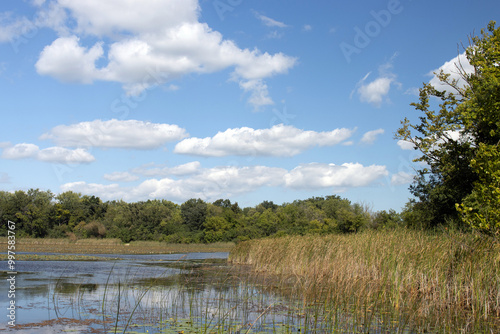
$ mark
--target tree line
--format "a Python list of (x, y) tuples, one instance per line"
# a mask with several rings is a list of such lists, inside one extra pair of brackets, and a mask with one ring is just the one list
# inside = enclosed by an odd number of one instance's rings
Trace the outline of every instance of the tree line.
[[(13, 192), (0, 191), (0, 219), (4, 225), (10, 220), (16, 222), (16, 232), (18, 236), (41, 238), (45, 237), (58, 238), (118, 238), (124, 242), (139, 240), (152, 240), (178, 243), (239, 241), (270, 236), (340, 233), (352, 233), (367, 228), (389, 228), (404, 224), (403, 218), (393, 210), (371, 213), (366, 207), (337, 196), (316, 197), (278, 205), (269, 200), (252, 207), (241, 208), (237, 202), (232, 203), (229, 199), (220, 199), (211, 203), (198, 199), (190, 199), (180, 205), (164, 199), (149, 200), (129, 203), (119, 200), (103, 202), (100, 198), (69, 191), (56, 195), (49, 191), (31, 189), (25, 192), (21, 190)], [(3, 228), (0, 234), (5, 235), (7, 229)]]

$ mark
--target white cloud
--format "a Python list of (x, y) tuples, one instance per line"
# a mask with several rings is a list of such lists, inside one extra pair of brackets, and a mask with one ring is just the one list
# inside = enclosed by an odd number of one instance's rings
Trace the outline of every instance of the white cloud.
[(378, 135), (384, 134), (384, 129), (379, 129), (375, 130), (369, 131), (364, 134), (361, 139), (361, 142), (365, 144), (373, 144), (376, 139)]
[(18, 159), (31, 158), (36, 157), (39, 151), (39, 147), (36, 145), (28, 143), (20, 143), (22, 144), (17, 144), (11, 147), (5, 148), (2, 153), (2, 158), (7, 159)]
[(104, 179), (115, 182), (130, 182), (138, 180), (139, 178), (138, 176), (130, 174), (129, 172), (112, 172), (114, 173), (106, 174), (104, 175)]
[(255, 13), (256, 17), (265, 25), (271, 27), (285, 28), (289, 26), (284, 23), (279, 21), (278, 21), (263, 15), (256, 12)]
[(363, 102), (369, 103), (377, 107), (380, 107), (382, 103), (384, 98), (389, 92), (391, 84), (394, 80), (392, 78), (384, 77), (380, 77), (371, 82), (367, 84), (361, 83), (360, 87), (358, 88), (358, 92), (360, 96), (360, 100)]
[(414, 175), (401, 171), (396, 174), (393, 174), (391, 178), (391, 185), (400, 185), (412, 183)]
[(117, 148), (142, 149), (151, 149), (159, 147), (168, 142), (176, 141), (186, 137), (187, 134), (185, 130), (176, 125), (160, 123), (154, 123), (135, 120), (120, 120), (112, 119), (107, 121), (97, 120), (89, 122), (83, 122), (70, 125), (60, 125), (55, 127), (48, 132), (42, 135), (40, 139), (49, 139), (62, 146), (77, 147), (94, 147)]
[(367, 73), (356, 85), (356, 91), (358, 94), (361, 102), (369, 103), (378, 108), (381, 106), (389, 92), (391, 87), (393, 84), (400, 85), (396, 80), (396, 75), (392, 71), (392, 63), (397, 54), (394, 54), (389, 61), (378, 68), (379, 76), (371, 82), (366, 82), (371, 73), (372, 72)]
[(310, 31), (312, 30), (312, 26), (308, 24), (305, 24), (303, 27), (303, 31)]
[[(61, 36), (44, 48), (36, 64), (37, 73), (54, 77), (63, 81), (90, 83), (97, 80), (117, 82), (122, 84), (127, 93), (137, 95), (149, 88), (155, 87), (189, 74), (202, 74), (215, 72), (230, 68), (234, 68), (231, 78), (239, 83), (246, 90), (251, 90), (250, 102), (258, 106), (271, 103), (266, 85), (262, 81), (277, 74), (284, 74), (296, 64), (296, 58), (279, 53), (272, 55), (257, 50), (241, 49), (232, 40), (225, 40), (221, 34), (198, 20), (200, 8), (197, 0), (145, 0), (140, 2), (115, 0), (94, 0), (84, 1), (54, 0), (49, 3), (68, 15), (64, 25), (60, 24), (52, 28), (60, 32)], [(94, 36), (103, 41), (91, 45), (84, 45), (83, 37)], [(98, 59), (100, 66), (95, 65)]]
[(125, 199), (127, 194), (127, 188), (122, 188), (117, 184), (104, 185), (100, 184), (92, 183), (87, 183), (84, 181), (76, 181), (78, 182), (67, 183), (60, 186), (61, 192), (73, 191), (85, 194), (98, 196), (105, 200), (118, 199)]
[(197, 168), (197, 172), (178, 179), (168, 177), (147, 179), (135, 187), (123, 187), (117, 184), (104, 185), (94, 183), (78, 182), (68, 183), (61, 186), (62, 191), (70, 190), (83, 193), (96, 195), (106, 200), (121, 199), (128, 201), (133, 201), (157, 198), (165, 198), (176, 201), (184, 201), (190, 198), (200, 198), (210, 201), (224, 197), (230, 197), (254, 191), (263, 187), (280, 187), (294, 189), (320, 189), (336, 187), (345, 188), (367, 186), (378, 178), (388, 174), (385, 166), (371, 166), (365, 167), (360, 164), (345, 164), (338, 166), (331, 164), (312, 164), (303, 164), (290, 171), (281, 168), (262, 166), (225, 166), (209, 168)]
[(254, 106), (258, 107), (266, 105), (273, 105), (273, 100), (269, 96), (267, 85), (261, 80), (253, 79), (255, 80), (241, 81), (240, 83), (240, 87), (247, 91), (251, 92), (251, 96), (249, 99), (249, 103), (253, 104)]
[(441, 83), (434, 73), (440, 73), (441, 69), (445, 73), (450, 74), (449, 80), (458, 80), (458, 87), (463, 88), (466, 84), (464, 80), (461, 78), (460, 71), (464, 71), (469, 74), (474, 72), (474, 68), (469, 62), (464, 52), (461, 54), (446, 62), (436, 70), (430, 72), (429, 74), (432, 78), (429, 83), (439, 90), (454, 93), (456, 93), (456, 90), (449, 86), (445, 84)]
[(397, 145), (403, 150), (413, 150), (414, 148), (414, 144), (410, 142), (403, 140), (398, 140)]
[(79, 38), (74, 35), (69, 37), (62, 37), (57, 39), (50, 45), (45, 47), (41, 53), (39, 61), (35, 65), (38, 73), (42, 75), (50, 75), (64, 82), (73, 82), (89, 84), (93, 82), (98, 77), (99, 71), (95, 68), (95, 63), (99, 58), (103, 56), (103, 52), (102, 43), (96, 43), (92, 48), (88, 49), (79, 45)]
[(57, 163), (70, 164), (89, 163), (95, 161), (95, 159), (90, 153), (85, 150), (80, 148), (73, 150), (62, 147), (51, 147), (40, 150), (40, 149), (37, 145), (26, 143), (22, 143), (3, 149), (2, 158), (7, 159), (21, 159), (32, 158), (40, 161)]
[(184, 164), (172, 167), (168, 167), (160, 165), (148, 164), (132, 169), (131, 172), (135, 174), (152, 177), (165, 176), (183, 176), (197, 173), (200, 171), (201, 165), (199, 161), (195, 161)]
[(79, 148), (73, 150), (61, 147), (49, 147), (51, 148), (41, 149), (36, 158), (41, 161), (59, 163), (68, 164), (89, 163), (95, 161), (95, 158), (89, 153), (85, 149)]
[(197, 0), (141, 0), (140, 4), (135, 1), (111, 0), (88, 0), (84, 1), (62, 0), (57, 0), (59, 5), (69, 10), (77, 22), (78, 27), (76, 31), (86, 34), (90, 34), (98, 36), (106, 35), (110, 36), (121, 33), (156, 33), (159, 28), (169, 28), (177, 26), (186, 22), (191, 23), (196, 23), (198, 19), (200, 9)]
[(318, 163), (310, 163), (301, 165), (295, 168), (285, 176), (285, 183), (287, 187), (299, 189), (313, 189), (335, 187), (359, 187), (368, 185), (377, 179), (388, 174), (385, 166), (373, 165), (366, 167), (358, 163), (345, 163), (341, 165)]
[(133, 201), (154, 198), (166, 198), (177, 201), (184, 201), (190, 198), (201, 198), (207, 200), (214, 200), (221, 197), (228, 197), (249, 192), (261, 187), (279, 185), (283, 175), (287, 171), (280, 168), (276, 168), (260, 166), (246, 167), (240, 167), (228, 166), (205, 169), (200, 173), (188, 178), (178, 180), (170, 178), (154, 179), (150, 179), (146, 180), (136, 187), (121, 187), (117, 184), (105, 185), (81, 182), (68, 183), (61, 186), (62, 191), (72, 190), (86, 194), (95, 194), (105, 199), (122, 199), (128, 201)]
[(280, 124), (268, 129), (254, 129), (246, 127), (229, 129), (223, 132), (218, 132), (214, 137), (198, 138), (194, 137), (185, 139), (176, 145), (174, 151), (175, 153), (218, 157), (230, 155), (245, 156), (293, 156), (315, 146), (331, 146), (339, 144), (350, 137), (353, 134), (354, 130), (344, 128), (326, 132), (306, 131), (298, 129), (294, 127)]

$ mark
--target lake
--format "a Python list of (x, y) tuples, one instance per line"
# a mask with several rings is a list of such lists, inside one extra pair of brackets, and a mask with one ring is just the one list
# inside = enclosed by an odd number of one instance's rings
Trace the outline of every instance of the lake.
[[(151, 255), (95, 255), (103, 259), (96, 261), (20, 261), (16, 263), (16, 333), (214, 333), (247, 333), (296, 332), (311, 324), (320, 329), (319, 321), (309, 317), (292, 301), (271, 290), (272, 281), (247, 279), (251, 276), (249, 269), (242, 267), (234, 268), (227, 264), (228, 253), (189, 253), (185, 254)], [(7, 316), (10, 299), (7, 294), (9, 284), (5, 271), (1, 283), (0, 306)], [(4, 318), (0, 330), (15, 331), (8, 326), (8, 316)]]

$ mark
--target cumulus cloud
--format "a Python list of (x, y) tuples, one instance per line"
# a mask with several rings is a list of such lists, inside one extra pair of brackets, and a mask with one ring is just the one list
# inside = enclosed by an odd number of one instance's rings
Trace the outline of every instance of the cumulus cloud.
[(52, 147), (41, 149), (36, 145), (28, 143), (21, 143), (4, 149), (2, 153), (2, 158), (7, 159), (25, 159), (30, 158), (46, 162), (69, 164), (89, 163), (95, 161), (95, 158), (88, 152), (84, 149), (80, 148), (72, 150), (62, 147)]
[(168, 167), (163, 165), (149, 164), (134, 168), (131, 171), (132, 173), (150, 177), (169, 176), (183, 176), (197, 173), (200, 171), (201, 165), (199, 161), (195, 161), (184, 164), (172, 167)]
[(369, 131), (364, 134), (361, 139), (361, 143), (368, 144), (373, 144), (377, 137), (377, 136), (382, 134), (385, 132), (384, 129), (379, 129), (375, 130)]
[(42, 149), (38, 154), (37, 159), (41, 161), (67, 164), (88, 163), (95, 161), (95, 158), (88, 152), (85, 149), (79, 148), (73, 150), (61, 147), (49, 147), (51, 148)]
[(106, 185), (82, 182), (67, 183), (61, 186), (62, 191), (72, 190), (86, 194), (96, 194), (105, 199), (122, 199), (128, 201), (155, 198), (166, 198), (178, 201), (184, 201), (190, 198), (201, 198), (207, 200), (214, 200), (223, 196), (227, 197), (249, 192), (264, 186), (280, 185), (283, 174), (287, 171), (280, 168), (267, 167), (263, 166), (243, 167), (228, 166), (205, 169), (200, 173), (188, 178), (180, 179), (175, 179), (167, 177), (159, 179), (149, 179), (144, 181), (136, 187), (122, 187), (117, 184)]
[(2, 154), (2, 158), (7, 159), (19, 159), (30, 158), (35, 157), (38, 153), (40, 148), (36, 145), (28, 143), (20, 143), (22, 144), (17, 144), (11, 147), (8, 147), (3, 150)]
[[(296, 58), (279, 53), (271, 54), (255, 49), (241, 49), (233, 41), (224, 39), (220, 33), (211, 29), (207, 24), (199, 21), (200, 8), (197, 0), (145, 0), (141, 2), (113, 0), (92, 0), (86, 1), (52, 0), (42, 5), (66, 14), (57, 16), (59, 20), (53, 29), (59, 32), (60, 36), (44, 48), (35, 66), (39, 74), (50, 76), (66, 82), (91, 83), (96, 80), (118, 82), (122, 84), (127, 93), (137, 95), (149, 88), (155, 87), (189, 74), (205, 74), (232, 68), (231, 79), (239, 83), (245, 91), (250, 91), (250, 98), (249, 102), (257, 106), (271, 104), (267, 86), (262, 81), (275, 75), (285, 73), (296, 64)], [(101, 40), (90, 45), (86, 42), (90, 36)], [(284, 24), (268, 18), (268, 22), (279, 26)]]
[(92, 48), (88, 49), (79, 45), (79, 38), (75, 36), (58, 38), (50, 45), (45, 47), (41, 54), (36, 66), (38, 73), (43, 75), (47, 74), (55, 77), (64, 82), (91, 83), (95, 80), (99, 71), (95, 68), (95, 63), (99, 58), (103, 56), (103, 52), (102, 43), (96, 43)]
[[(116, 183), (106, 185), (79, 181), (65, 184), (60, 187), (62, 191), (70, 190), (87, 194), (93, 194), (107, 200), (118, 199), (133, 201), (157, 198), (165, 198), (177, 201), (184, 201), (190, 198), (200, 198), (211, 201), (223, 197), (230, 197), (254, 191), (263, 187), (279, 187), (293, 189), (321, 189), (335, 187), (349, 188), (367, 186), (379, 178), (388, 174), (385, 166), (371, 166), (365, 167), (360, 164), (347, 163), (342, 165), (312, 163), (299, 166), (290, 171), (282, 168), (263, 166), (224, 166), (209, 168), (202, 168), (195, 163), (196, 173), (174, 177), (152, 178), (146, 180), (134, 187), (124, 187)], [(186, 169), (187, 165), (181, 165), (179, 169)]]
[(391, 177), (391, 185), (402, 185), (411, 183), (413, 180), (414, 175), (412, 174), (401, 171), (396, 174), (393, 174)]
[(120, 120), (112, 119), (107, 121), (97, 120), (89, 122), (83, 122), (70, 125), (60, 125), (55, 127), (48, 132), (42, 135), (40, 139), (53, 141), (59, 145), (73, 147), (92, 147), (115, 148), (142, 149), (151, 149), (159, 147), (166, 143), (183, 139), (187, 136), (186, 130), (179, 127), (180, 126), (161, 123), (154, 123), (135, 120)]
[(223, 132), (218, 132), (214, 137), (198, 138), (194, 137), (185, 139), (176, 145), (174, 151), (176, 153), (203, 156), (219, 157), (231, 155), (242, 156), (293, 156), (315, 146), (331, 146), (339, 144), (353, 135), (354, 130), (344, 128), (326, 132), (306, 131), (290, 126), (280, 124), (268, 129), (255, 129), (246, 127), (229, 129)]
[(318, 163), (310, 163), (298, 166), (291, 171), (284, 177), (286, 186), (291, 188), (302, 189), (313, 189), (333, 187), (357, 187), (366, 186), (379, 178), (388, 174), (385, 166), (373, 165), (366, 167), (358, 163), (345, 163), (341, 165)]
[(441, 83), (435, 74), (435, 73), (439, 73), (442, 71), (445, 73), (450, 74), (449, 80), (457, 80), (457, 86), (462, 89), (467, 83), (461, 78), (460, 72), (463, 71), (469, 74), (474, 73), (474, 68), (469, 62), (464, 52), (461, 54), (446, 62), (441, 66), (439, 68), (432, 71), (428, 74), (433, 77), (432, 78), (429, 83), (439, 90), (454, 93), (456, 93), (456, 90), (448, 85)]

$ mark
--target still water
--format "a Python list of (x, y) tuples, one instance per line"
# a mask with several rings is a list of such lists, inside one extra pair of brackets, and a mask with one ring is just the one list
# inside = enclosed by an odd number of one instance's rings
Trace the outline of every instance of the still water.
[(297, 332), (301, 317), (291, 305), (273, 293), (264, 291), (265, 284), (249, 283), (247, 279), (248, 274), (240, 269), (236, 271), (227, 264), (228, 253), (190, 253), (185, 254), (151, 255), (96, 255), (103, 260), (93, 261), (20, 261), (16, 263), (17, 272), (15, 285), (16, 325), (15, 330), (8, 325), (9, 289), (8, 277), (4, 271), (0, 286), (0, 309), (4, 310), (0, 330), (19, 333), (204, 333), (244, 333)]

